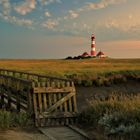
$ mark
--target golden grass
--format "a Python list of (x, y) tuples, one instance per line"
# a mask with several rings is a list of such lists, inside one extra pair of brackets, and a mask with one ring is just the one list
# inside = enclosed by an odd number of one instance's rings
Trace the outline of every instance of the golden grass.
[(38, 73), (47, 74), (55, 76), (63, 76), (67, 74), (67, 75), (76, 74), (82, 75), (86, 74), (91, 75), (95, 75), (101, 73), (123, 71), (128, 71), (130, 70), (135, 71), (139, 71), (140, 69), (140, 59), (87, 59), (85, 60), (0, 60), (0, 68), (12, 69), (17, 70), (21, 70)]

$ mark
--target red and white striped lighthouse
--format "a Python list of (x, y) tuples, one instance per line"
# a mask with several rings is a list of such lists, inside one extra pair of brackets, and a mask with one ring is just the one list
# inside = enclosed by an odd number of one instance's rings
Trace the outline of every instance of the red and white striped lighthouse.
[(96, 56), (95, 41), (95, 37), (93, 33), (91, 37), (91, 56)]

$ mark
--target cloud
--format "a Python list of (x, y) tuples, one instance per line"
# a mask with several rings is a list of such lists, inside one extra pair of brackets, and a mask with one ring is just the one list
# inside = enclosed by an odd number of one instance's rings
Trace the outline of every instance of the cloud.
[(69, 10), (67, 15), (66, 16), (65, 15), (63, 19), (65, 20), (70, 19), (75, 19), (79, 17), (79, 13), (78, 12), (73, 10)]
[(15, 23), (21, 26), (21, 25), (30, 26), (33, 24), (32, 20), (26, 19), (20, 19), (14, 16), (9, 17), (8, 19), (11, 23)]
[(23, 19), (25, 18), (20, 19), (14, 16), (10, 16), (9, 18), (8, 16), (8, 20), (12, 23), (15, 23), (21, 26), (21, 25), (30, 26), (33, 24), (33, 21), (28, 19)]
[(49, 29), (53, 29), (57, 26), (58, 26), (59, 23), (58, 20), (48, 19), (48, 20), (43, 22), (41, 25), (44, 27), (48, 28)]
[[(12, 6), (9, 0), (1, 0), (0, 2), (0, 6), (1, 4), (3, 9), (2, 12), (0, 14), (0, 18), (5, 20), (5, 21), (9, 22), (13, 24), (16, 24), (20, 26), (26, 26), (33, 29), (32, 24), (33, 26), (33, 21), (31, 19), (27, 19), (21, 18), (15, 16), (11, 16), (10, 11), (11, 13), (12, 7)], [(35, 0), (31, 0), (30, 2), (30, 6), (28, 7), (33, 8), (34, 8), (35, 4), (34, 6)]]
[(61, 0), (39, 0), (42, 5), (48, 5), (52, 3), (62, 3)]
[(6, 16), (2, 14), (0, 14), (0, 18), (4, 19), (4, 20), (13, 24), (15, 24), (21, 26), (26, 26), (32, 29), (33, 29), (32, 24), (33, 26), (33, 21), (29, 19), (27, 19), (21, 18), (21, 19), (14, 16)]
[(47, 11), (43, 14), (47, 17), (51, 17), (51, 15), (49, 11)]
[(128, 0), (101, 0), (101, 1), (97, 3), (93, 2), (88, 2), (82, 7), (77, 9), (78, 12), (82, 12), (92, 10), (102, 9), (108, 7), (110, 5), (118, 4), (126, 2)]
[(101, 0), (101, 1), (97, 3), (93, 2), (88, 2), (83, 6), (75, 10), (70, 10), (68, 11), (68, 15), (64, 17), (64, 20), (69, 19), (74, 19), (80, 16), (81, 14), (81, 12), (86, 12), (92, 10), (100, 9), (108, 7), (110, 5), (118, 4), (128, 1), (126, 0)]
[(34, 8), (35, 10), (36, 5), (36, 1), (34, 0), (26, 0), (26, 1), (19, 4), (20, 5), (15, 6), (15, 8), (14, 8), (16, 12), (22, 15), (27, 15), (25, 14), (30, 13)]
[[(135, 19), (137, 17), (134, 17), (133, 16), (135, 16), (131, 14), (131, 19), (128, 14), (128, 16), (125, 16), (127, 15), (121, 17), (121, 19), (119, 18), (114, 17), (104, 20), (104, 22), (98, 22), (95, 27), (94, 31), (95, 31), (98, 39), (99, 36), (100, 40), (106, 40), (104, 41), (113, 40), (121, 40), (130, 39), (130, 40), (134, 39), (139, 40), (140, 38), (140, 21), (136, 20)], [(134, 21), (133, 19), (132, 21), (132, 16), (134, 18)]]
[(4, 16), (5, 14), (5, 16), (10, 14), (11, 9), (11, 5), (9, 1), (10, 0), (1, 0), (0, 2), (1, 6), (2, 4), (3, 10), (2, 12)]
[(78, 17), (79, 15), (79, 14), (72, 10), (68, 10), (70, 11), (67, 13), (69, 13), (69, 17), (73, 19)]
[(101, 2), (97, 3), (87, 3), (87, 7), (86, 5), (87, 10), (97, 9), (101, 9), (106, 7), (110, 5), (117, 4), (119, 4), (126, 1), (127, 0), (102, 0)]
[(139, 26), (140, 28), (140, 21), (134, 20), (135, 21), (132, 20), (133, 16), (131, 13), (130, 15), (129, 15), (125, 17), (123, 17), (123, 20), (122, 18), (120, 23), (120, 19), (114, 18), (106, 19), (108, 20), (104, 21), (104, 25), (103, 23), (99, 26), (104, 26), (109, 29), (114, 28), (121, 30), (125, 32), (135, 31), (133, 30), (137, 31), (136, 30), (140, 31), (137, 29), (140, 29)]

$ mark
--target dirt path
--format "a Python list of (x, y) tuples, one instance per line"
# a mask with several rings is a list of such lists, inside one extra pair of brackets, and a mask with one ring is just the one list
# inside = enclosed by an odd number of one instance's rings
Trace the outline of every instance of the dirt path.
[(28, 130), (23, 129), (19, 129), (15, 128), (17, 129), (7, 130), (0, 130), (0, 140), (49, 140), (45, 137), (47, 136), (45, 136), (37, 131), (38, 130), (32, 129), (26, 129)]

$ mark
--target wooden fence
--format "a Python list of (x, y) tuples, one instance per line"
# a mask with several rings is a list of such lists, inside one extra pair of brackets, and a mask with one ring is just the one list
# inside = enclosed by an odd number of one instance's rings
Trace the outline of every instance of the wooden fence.
[(1, 107), (5, 106), (9, 109), (14, 108), (18, 111), (22, 111), (35, 114), (34, 115), (35, 121), (35, 126), (39, 126), (62, 125), (75, 123), (74, 122), (76, 121), (77, 111), (76, 98), (76, 94), (74, 85), (73, 81), (65, 79), (58, 78), (41, 75), (37, 74), (29, 73), (18, 71), (14, 71), (10, 70), (0, 69), (0, 95)]

